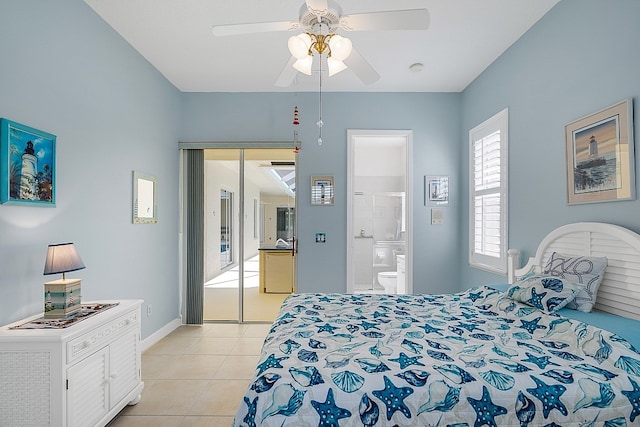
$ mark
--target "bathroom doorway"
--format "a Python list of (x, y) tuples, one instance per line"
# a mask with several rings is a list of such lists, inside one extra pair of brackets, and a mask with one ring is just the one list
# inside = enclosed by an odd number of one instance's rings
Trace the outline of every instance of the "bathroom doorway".
[(396, 130), (348, 130), (347, 233), (347, 293), (374, 293), (403, 294), (412, 292), (411, 268), (412, 208), (411, 168), (412, 131)]

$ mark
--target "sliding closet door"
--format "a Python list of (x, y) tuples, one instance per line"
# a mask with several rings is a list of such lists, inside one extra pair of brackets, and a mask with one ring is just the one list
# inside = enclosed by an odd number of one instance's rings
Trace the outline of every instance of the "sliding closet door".
[(204, 193), (204, 246), (205, 250), (204, 275), (204, 321), (239, 321), (241, 274), (242, 264), (237, 261), (241, 259), (240, 237), (241, 225), (239, 220), (241, 201), (240, 163), (242, 154), (242, 149), (213, 149), (204, 151), (205, 178)]
[(295, 288), (295, 254), (296, 220), (295, 197), (295, 155), (290, 148), (223, 148), (204, 150), (204, 315), (204, 321), (238, 321), (273, 322), (282, 302)]
[(243, 246), (244, 252), (243, 321), (272, 322), (275, 318), (282, 302), (295, 288), (295, 260), (296, 217), (295, 192), (296, 183), (295, 156), (291, 148), (285, 149), (244, 149), (243, 183), (244, 195), (244, 233)]

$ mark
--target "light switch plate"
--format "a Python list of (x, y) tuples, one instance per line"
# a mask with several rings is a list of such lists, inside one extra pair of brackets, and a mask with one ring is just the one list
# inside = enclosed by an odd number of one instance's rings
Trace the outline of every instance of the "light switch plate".
[(444, 213), (442, 209), (433, 208), (435, 209), (431, 209), (431, 224), (434, 225), (440, 225), (444, 224)]

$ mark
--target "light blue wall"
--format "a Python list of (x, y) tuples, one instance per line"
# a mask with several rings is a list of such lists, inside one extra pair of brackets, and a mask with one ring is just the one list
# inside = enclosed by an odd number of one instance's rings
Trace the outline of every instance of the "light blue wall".
[[(178, 152), (176, 144), (180, 125), (180, 93), (81, 0), (0, 0), (0, 116), (57, 135), (57, 206), (53, 208), (0, 205), (0, 325), (43, 311), (43, 283), (53, 278), (42, 274), (47, 244), (74, 241), (87, 268), (68, 275), (83, 280), (83, 300), (139, 298), (153, 305), (153, 316), (143, 315), (143, 338), (178, 317)], [(131, 220), (132, 170), (157, 175), (159, 183), (159, 223), (155, 225), (132, 225)]]
[[(298, 105), (300, 113), (299, 135), (303, 143), (298, 162), (298, 218), (299, 222), (298, 291), (303, 292), (346, 292), (346, 211), (347, 129), (413, 129), (414, 265), (414, 292), (450, 292), (458, 288), (458, 259), (459, 247), (458, 230), (461, 196), (459, 190), (460, 94), (406, 93), (323, 93), (323, 145), (318, 147), (318, 93), (262, 94), (218, 93), (183, 93), (183, 122), (182, 141), (216, 141), (293, 140), (293, 108)], [(423, 175), (450, 175), (452, 188), (450, 205), (445, 208), (445, 225), (429, 226), (430, 210), (423, 205)], [(334, 206), (310, 206), (309, 184), (311, 175), (331, 175), (335, 177), (336, 197)], [(315, 244), (315, 232), (326, 232), (327, 244)]]
[[(210, 94), (181, 94), (80, 0), (0, 0), (0, 116), (58, 135), (57, 208), (0, 205), (0, 324), (41, 311), (44, 256), (49, 243), (74, 240), (88, 268), (73, 275), (83, 279), (84, 299), (141, 298), (154, 306), (152, 317), (143, 316), (144, 338), (178, 317), (178, 141), (291, 140), (293, 107), (299, 105), (303, 146), (299, 159), (300, 256), (299, 261), (299, 291), (344, 291), (346, 270), (346, 129), (410, 129), (414, 131), (414, 292), (447, 292), (475, 284), (500, 281), (504, 278), (467, 267), (467, 131), (506, 106), (510, 111), (510, 244), (530, 256), (541, 237), (560, 224), (585, 220), (614, 222), (640, 232), (640, 201), (566, 206), (564, 124), (626, 98), (640, 96), (640, 36), (640, 3), (636, 0), (563, 0), (461, 94), (408, 93), (324, 93), (324, 146), (317, 146), (318, 97), (316, 93), (264, 94), (218, 93)], [(146, 226), (130, 224), (132, 170), (155, 174), (159, 179), (159, 224)], [(451, 197), (443, 226), (429, 226), (429, 209), (423, 206), (423, 175), (450, 175)], [(309, 206), (310, 175), (335, 175), (337, 204), (331, 207)], [(314, 244), (314, 232), (327, 232), (327, 244)]]
[[(565, 125), (626, 98), (633, 98), (637, 111), (640, 92), (640, 0), (564, 0), (559, 3), (466, 89), (463, 94), (461, 177), (463, 193), (468, 193), (468, 131), (505, 107), (509, 107), (509, 246), (523, 250), (523, 260), (534, 254), (537, 244), (546, 233), (563, 224), (580, 221), (598, 221), (614, 223), (640, 232), (640, 200), (568, 206), (566, 200)], [(469, 268), (465, 262), (461, 283), (468, 286), (490, 282), (504, 282), (506, 278)], [(467, 200), (464, 198), (461, 231), (463, 261), (468, 245)], [(636, 168), (636, 183), (640, 167), (638, 112), (635, 116)]]

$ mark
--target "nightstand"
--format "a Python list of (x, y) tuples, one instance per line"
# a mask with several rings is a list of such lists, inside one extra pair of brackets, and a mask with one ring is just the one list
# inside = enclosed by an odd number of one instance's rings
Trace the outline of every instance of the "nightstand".
[(141, 299), (82, 303), (88, 307), (108, 306), (65, 327), (58, 326), (29, 328), (44, 316), (40, 314), (0, 328), (0, 376), (2, 383), (0, 390), (0, 426), (104, 426), (128, 404), (136, 404), (145, 385), (141, 380)]

